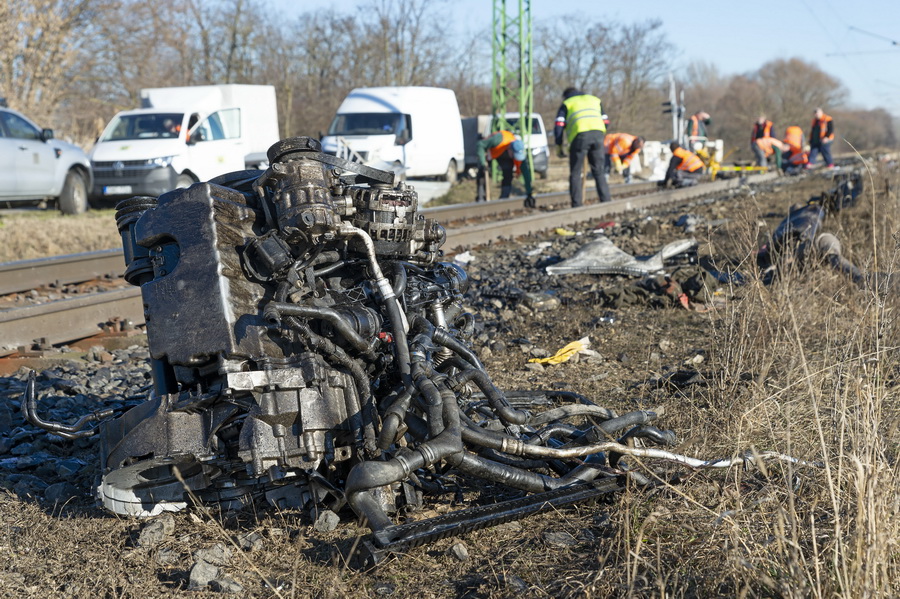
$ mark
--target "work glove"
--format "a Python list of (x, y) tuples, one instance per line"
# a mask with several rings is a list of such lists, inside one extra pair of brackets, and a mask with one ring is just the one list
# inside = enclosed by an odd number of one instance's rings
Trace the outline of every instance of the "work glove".
[(528, 194), (524, 201), (524, 207), (527, 208), (535, 208), (536, 206), (536, 202), (534, 197), (530, 194)]
[(613, 159), (613, 165), (615, 170), (617, 174), (621, 174), (623, 173), (624, 167), (621, 161), (618, 157), (617, 157)]
[(566, 153), (564, 148), (561, 144), (557, 146), (557, 154), (559, 158), (564, 158), (566, 157)]

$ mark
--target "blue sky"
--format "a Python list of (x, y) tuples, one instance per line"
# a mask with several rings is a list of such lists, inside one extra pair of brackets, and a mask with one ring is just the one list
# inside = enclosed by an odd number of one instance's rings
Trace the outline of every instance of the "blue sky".
[[(767, 61), (778, 58), (799, 57), (815, 63), (823, 70), (840, 80), (849, 91), (851, 104), (865, 108), (883, 107), (900, 117), (900, 0), (750, 0), (746, 1), (636, 0), (630, 3), (577, 0), (532, 0), (532, 18), (535, 23), (580, 12), (589, 21), (604, 19), (621, 22), (641, 21), (653, 18), (661, 18), (667, 38), (677, 47), (678, 54), (673, 61), (677, 72), (693, 60), (711, 61), (725, 75), (754, 71)], [(491, 31), (492, 0), (446, 0), (442, 9), (454, 19), (453, 28), (456, 33), (465, 35)], [(369, 0), (267, 0), (290, 14), (330, 7), (342, 13), (367, 4)], [(508, 0), (509, 6), (518, 6), (517, 0)]]

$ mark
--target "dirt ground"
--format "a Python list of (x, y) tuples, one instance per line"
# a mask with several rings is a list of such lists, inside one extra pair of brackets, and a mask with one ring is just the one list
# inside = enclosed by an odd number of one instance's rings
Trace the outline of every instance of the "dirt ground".
[[(352, 569), (346, 558), (365, 531), (346, 512), (334, 532), (317, 532), (305, 512), (264, 507), (223, 514), (195, 508), (174, 514), (175, 531), (150, 550), (135, 542), (148, 522), (112, 516), (85, 499), (60, 506), (0, 489), (0, 597), (205, 597), (221, 593), (186, 590), (194, 551), (256, 532), (260, 541), (254, 550), (236, 548), (223, 570), (242, 587), (237, 597), (882, 597), (899, 596), (900, 486), (896, 472), (899, 423), (896, 294), (858, 287), (830, 268), (787, 269), (775, 284), (764, 285), (754, 268), (757, 251), (792, 206), (830, 188), (827, 176), (807, 176), (802, 181), (737, 192), (717, 202), (697, 201), (663, 213), (623, 216), (615, 243), (633, 255), (646, 255), (687, 234), (675, 224), (685, 213), (703, 217), (695, 232), (701, 256), (746, 275), (744, 285), (723, 284), (687, 307), (667, 296), (610, 306), (608, 290), (633, 285), (622, 277), (578, 275), (552, 278), (541, 273), (549, 260), (570, 255), (593, 234), (596, 223), (584, 224), (571, 236), (550, 233), (472, 251), (476, 259), (467, 266), (474, 286), (497, 285), (499, 278), (559, 297), (560, 308), (537, 312), (502, 298), (473, 295), (471, 308), (494, 327), (478, 350), (497, 385), (504, 389), (568, 389), (618, 411), (659, 408), (664, 414), (656, 424), (678, 434), (677, 452), (706, 460), (772, 450), (825, 465), (806, 468), (776, 461), (764, 466), (701, 470), (652, 461), (638, 462), (644, 474), (666, 483), (651, 489), (631, 486), (610, 498), (416, 548), (368, 573)], [(841, 238), (845, 256), (872, 273), (895, 271), (900, 212), (896, 199), (897, 171), (875, 166), (859, 204), (826, 221), (826, 229)], [(600, 357), (538, 368), (527, 359), (586, 336)], [(4, 219), (0, 234), (36, 239), (54, 218)], [(464, 506), (490, 501), (498, 490), (463, 479)], [(95, 241), (110, 239), (107, 215), (97, 213)], [(451, 496), (429, 501), (426, 516), (450, 510)], [(450, 549), (461, 541), (469, 554), (463, 561)], [(543, 241), (552, 243), (545, 251), (525, 254)]]

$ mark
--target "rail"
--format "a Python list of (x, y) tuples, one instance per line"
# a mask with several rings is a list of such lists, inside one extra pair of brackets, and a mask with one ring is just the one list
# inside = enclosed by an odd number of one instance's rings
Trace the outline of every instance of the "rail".
[[(443, 222), (457, 222), (523, 213), (519, 216), (448, 228), (446, 247), (448, 251), (483, 244), (503, 238), (511, 238), (543, 230), (670, 203), (682, 202), (700, 196), (736, 188), (744, 183), (746, 179), (726, 179), (687, 188), (655, 192), (572, 208), (549, 210), (545, 208), (568, 203), (568, 192), (542, 194), (536, 198), (539, 211), (522, 209), (522, 198), (483, 203), (474, 203), (424, 209), (424, 213)], [(119, 321), (141, 326), (144, 321), (139, 288), (129, 287), (111, 291), (8, 310), (0, 313), (0, 356), (12, 355), (21, 347), (29, 347), (37, 341), (45, 345), (60, 344), (98, 334), (106, 323)], [(121, 250), (106, 250), (65, 256), (0, 264), (0, 293), (14, 293), (53, 283), (77, 283), (100, 277), (119, 277), (125, 268)], [(752, 176), (752, 182), (764, 182), (777, 176), (772, 173)], [(630, 191), (646, 190), (656, 185), (627, 186)], [(622, 195), (622, 186), (615, 186), (616, 193)]]

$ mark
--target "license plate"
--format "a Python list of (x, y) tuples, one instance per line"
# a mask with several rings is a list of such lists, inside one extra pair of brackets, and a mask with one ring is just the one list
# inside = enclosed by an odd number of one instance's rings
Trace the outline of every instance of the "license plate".
[(132, 193), (132, 186), (128, 185), (119, 185), (117, 186), (106, 186), (102, 189), (105, 195), (113, 195), (128, 194)]

